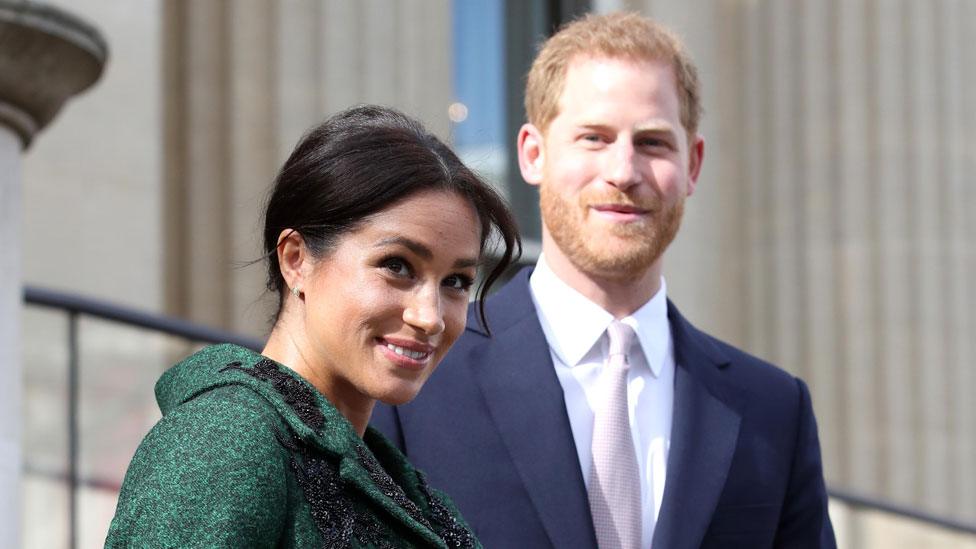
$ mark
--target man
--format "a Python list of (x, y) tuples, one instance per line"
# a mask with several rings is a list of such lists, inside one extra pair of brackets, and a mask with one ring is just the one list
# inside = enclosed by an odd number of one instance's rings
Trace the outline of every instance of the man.
[(539, 187), (543, 227), (542, 255), (533, 271), (523, 271), (486, 303), (490, 335), (472, 314), (465, 333), (413, 404), (376, 410), (373, 422), (394, 440), (433, 484), (449, 493), (487, 548), (582, 547), (834, 547), (817, 435), (808, 389), (800, 380), (693, 328), (666, 299), (662, 268), (664, 253), (678, 230), (686, 198), (694, 192), (705, 145), (697, 131), (701, 110), (697, 73), (679, 40), (658, 24), (632, 13), (585, 17), (563, 28), (545, 43), (529, 73), (526, 94), (527, 123), (520, 130), (517, 143), (522, 178)]

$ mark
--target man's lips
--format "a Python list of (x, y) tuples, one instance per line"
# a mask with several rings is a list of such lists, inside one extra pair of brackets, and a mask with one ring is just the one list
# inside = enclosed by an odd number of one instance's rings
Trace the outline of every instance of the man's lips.
[(637, 207), (637, 206), (621, 204), (598, 204), (590, 206), (594, 209), (601, 212), (628, 214), (643, 215), (649, 213), (648, 209)]
[(606, 220), (617, 223), (624, 223), (637, 222), (645, 219), (650, 212), (650, 210), (631, 205), (623, 204), (597, 204), (589, 206), (597, 215)]

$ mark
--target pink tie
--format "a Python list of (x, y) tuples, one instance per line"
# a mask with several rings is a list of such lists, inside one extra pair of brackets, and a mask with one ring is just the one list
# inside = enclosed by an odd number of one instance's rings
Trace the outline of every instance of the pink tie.
[(610, 344), (609, 357), (601, 378), (606, 398), (595, 414), (592, 445), (592, 464), (588, 492), (589, 502), (599, 549), (639, 549), (641, 537), (640, 476), (629, 421), (627, 394), (628, 351), (634, 341), (635, 333), (631, 327), (618, 321), (613, 321), (607, 330)]

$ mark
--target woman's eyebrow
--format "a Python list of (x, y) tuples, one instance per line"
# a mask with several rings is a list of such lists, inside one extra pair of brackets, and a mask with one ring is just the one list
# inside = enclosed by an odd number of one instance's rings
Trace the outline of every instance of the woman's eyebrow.
[[(405, 247), (415, 254), (424, 259), (431, 260), (434, 254), (428, 247), (421, 243), (411, 239), (401, 236), (392, 236), (379, 240), (374, 247), (382, 247), (398, 245)], [(462, 258), (455, 261), (454, 268), (461, 268), (476, 267), (479, 263), (477, 258)]]
[(428, 260), (433, 258), (433, 252), (427, 247), (421, 243), (411, 239), (401, 236), (392, 236), (379, 240), (373, 247), (383, 247), (395, 245), (399, 245), (405, 247), (415, 254), (423, 258)]

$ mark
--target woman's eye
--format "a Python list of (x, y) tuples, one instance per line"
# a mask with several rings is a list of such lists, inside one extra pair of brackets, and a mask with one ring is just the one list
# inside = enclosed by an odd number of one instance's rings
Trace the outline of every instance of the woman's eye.
[(382, 266), (387, 270), (397, 276), (404, 277), (410, 275), (410, 267), (408, 263), (401, 258), (395, 257), (393, 258), (389, 258), (383, 261)]
[(473, 284), (473, 279), (465, 275), (458, 274), (450, 276), (444, 280), (443, 285), (459, 291), (467, 291)]

